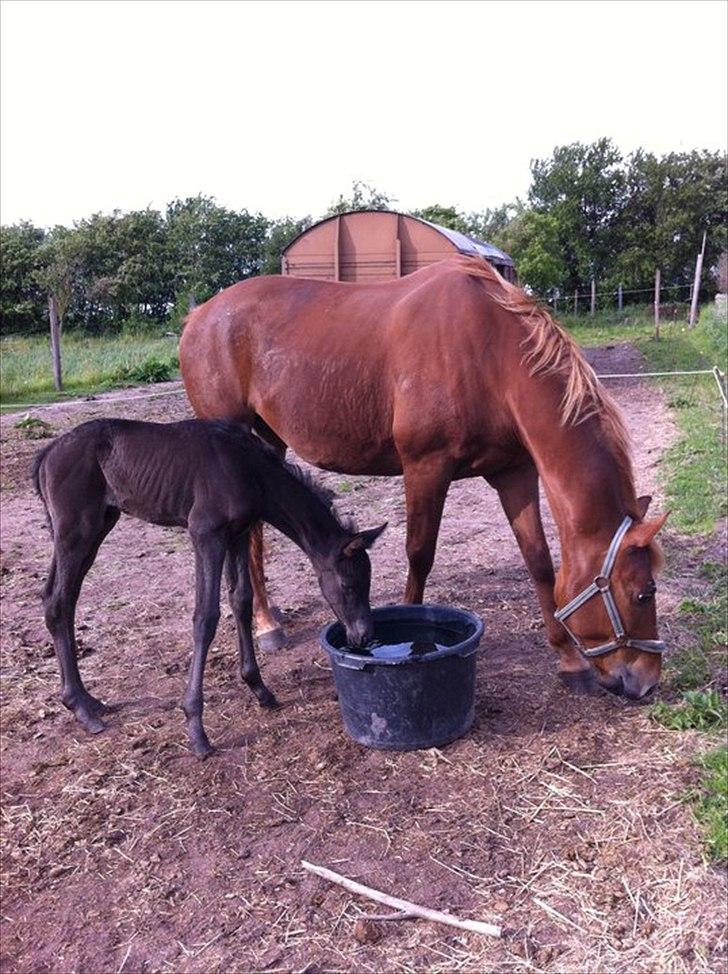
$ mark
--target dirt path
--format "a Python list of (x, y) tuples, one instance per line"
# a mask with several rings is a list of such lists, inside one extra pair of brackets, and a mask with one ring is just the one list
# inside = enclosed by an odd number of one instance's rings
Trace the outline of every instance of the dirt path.
[[(260, 656), (265, 678), (284, 705), (277, 713), (262, 713), (235, 679), (232, 623), (226, 610), (208, 664), (205, 723), (220, 753), (204, 764), (190, 756), (177, 703), (184, 683), (192, 599), (192, 566), (186, 534), (124, 520), (106, 543), (85, 585), (78, 616), (83, 672), (92, 691), (120, 705), (101, 736), (86, 738), (57, 702), (57, 671), (37, 601), (50, 550), (43, 514), (25, 479), (35, 444), (6, 417), (2, 420), (2, 766), (4, 855), (2, 970), (10, 972), (397, 971), (723, 971), (725, 877), (703, 865), (697, 828), (680, 797), (693, 779), (697, 738), (663, 731), (647, 720), (642, 709), (610, 697), (574, 698), (560, 688), (522, 561), (494, 495), (478, 481), (453, 486), (427, 598), (475, 609), (486, 621), (486, 638), (478, 666), (476, 725), (467, 737), (440, 751), (389, 753), (365, 750), (344, 737), (326, 658), (317, 645), (317, 633), (328, 617), (307, 561), (286, 539), (273, 538), (270, 583), (292, 637), (288, 649)], [(399, 600), (404, 578), (404, 505), (400, 479), (323, 477), (340, 495), (339, 509), (357, 514), (363, 527), (388, 519), (391, 526), (374, 553), (373, 603)], [(501, 942), (420, 922), (383, 923), (359, 940), (353, 921), (372, 906), (301, 871), (300, 858), (329, 866), (353, 878), (429, 906), (504, 924)], [(659, 458), (675, 431), (658, 390), (627, 380), (609, 384), (633, 431), (639, 491), (655, 493)], [(660, 620), (672, 646), (686, 638), (676, 607), (699, 584), (688, 575), (700, 550), (667, 533), (668, 572), (660, 585)], [(171, 396), (129, 404), (95, 402), (43, 412), (56, 433), (99, 414), (171, 421), (189, 414), (183, 397)], [(640, 356), (627, 344), (592, 353), (597, 371), (634, 371)]]

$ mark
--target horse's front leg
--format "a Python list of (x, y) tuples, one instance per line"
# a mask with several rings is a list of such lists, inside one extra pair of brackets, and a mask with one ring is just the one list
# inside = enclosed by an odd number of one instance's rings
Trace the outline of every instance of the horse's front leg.
[(406, 545), (409, 568), (404, 598), (405, 603), (422, 603), (427, 578), (433, 565), (439, 529), (445, 500), (451, 480), (450, 464), (431, 456), (415, 463), (403, 463), (407, 514), (407, 540)]
[(596, 692), (597, 686), (592, 668), (572, 644), (564, 628), (554, 617), (556, 607), (554, 599), (555, 576), (550, 552), (544, 533), (540, 510), (539, 481), (537, 470), (532, 461), (529, 460), (518, 466), (488, 477), (488, 481), (498, 492), (502, 507), (508, 519), (534, 584), (544, 621), (548, 642), (559, 656), (558, 671), (565, 684), (575, 692)]
[(256, 658), (252, 633), (253, 597), (248, 564), (248, 535), (244, 534), (231, 544), (226, 561), (226, 570), (229, 599), (237, 627), (239, 662), (241, 679), (247, 684), (263, 707), (275, 707), (277, 703), (275, 696), (265, 685), (260, 674)]
[(191, 528), (190, 532), (196, 556), (196, 597), (193, 621), (193, 652), (187, 687), (181, 704), (187, 720), (187, 728), (193, 750), (201, 758), (207, 757), (213, 751), (206, 734), (202, 723), (203, 703), (203, 677), (208, 650), (216, 631), (220, 613), (220, 581), (226, 553), (225, 543), (217, 532), (198, 531)]

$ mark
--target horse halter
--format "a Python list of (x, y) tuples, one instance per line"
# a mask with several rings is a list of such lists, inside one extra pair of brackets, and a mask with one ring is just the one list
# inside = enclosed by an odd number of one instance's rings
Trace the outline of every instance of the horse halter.
[[(661, 655), (665, 650), (665, 642), (658, 640), (633, 639), (626, 636), (616, 603), (611, 592), (610, 576), (613, 569), (620, 544), (633, 522), (632, 517), (626, 516), (613, 537), (599, 575), (594, 580), (591, 584), (562, 608), (554, 612), (555, 619), (561, 623), (585, 659), (604, 655), (621, 647), (625, 647)], [(600, 594), (614, 630), (615, 640), (592, 648), (587, 648), (577, 636), (568, 627), (564, 621), (596, 594)]]

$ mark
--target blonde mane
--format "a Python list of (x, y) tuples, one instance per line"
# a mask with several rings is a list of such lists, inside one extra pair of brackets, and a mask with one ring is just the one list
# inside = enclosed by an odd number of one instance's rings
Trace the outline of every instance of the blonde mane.
[(597, 418), (603, 431), (613, 448), (618, 465), (633, 487), (633, 480), (629, 436), (618, 408), (602, 386), (571, 336), (549, 313), (521, 289), (509, 283), (490, 265), (481, 259), (464, 257), (457, 260), (469, 276), (484, 278), (496, 286), (488, 291), (491, 299), (506, 311), (518, 317), (527, 330), (526, 337), (520, 342), (524, 351), (522, 362), (529, 370), (529, 375), (554, 374), (563, 377), (565, 385), (560, 407), (560, 424), (575, 426), (593, 417)]

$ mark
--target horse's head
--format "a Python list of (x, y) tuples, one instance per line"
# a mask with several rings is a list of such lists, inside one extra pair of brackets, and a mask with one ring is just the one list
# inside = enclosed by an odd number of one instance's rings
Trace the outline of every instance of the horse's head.
[(322, 593), (346, 631), (347, 644), (356, 647), (364, 646), (373, 639), (373, 626), (369, 601), (371, 568), (367, 551), (386, 528), (386, 523), (377, 528), (361, 531), (344, 537), (327, 556), (318, 563), (316, 568)]
[[(556, 589), (557, 611), (555, 615), (567, 631), (581, 653), (592, 665), (599, 683), (608, 690), (635, 699), (641, 698), (659, 682), (664, 644), (658, 640), (655, 601), (656, 585), (654, 576), (661, 565), (660, 550), (653, 539), (668, 518), (666, 514), (658, 519), (639, 520), (627, 516), (615, 534), (607, 551), (592, 551), (580, 562), (581, 567), (571, 570), (568, 577), (559, 577)], [(643, 518), (650, 498), (640, 498), (639, 510)]]

